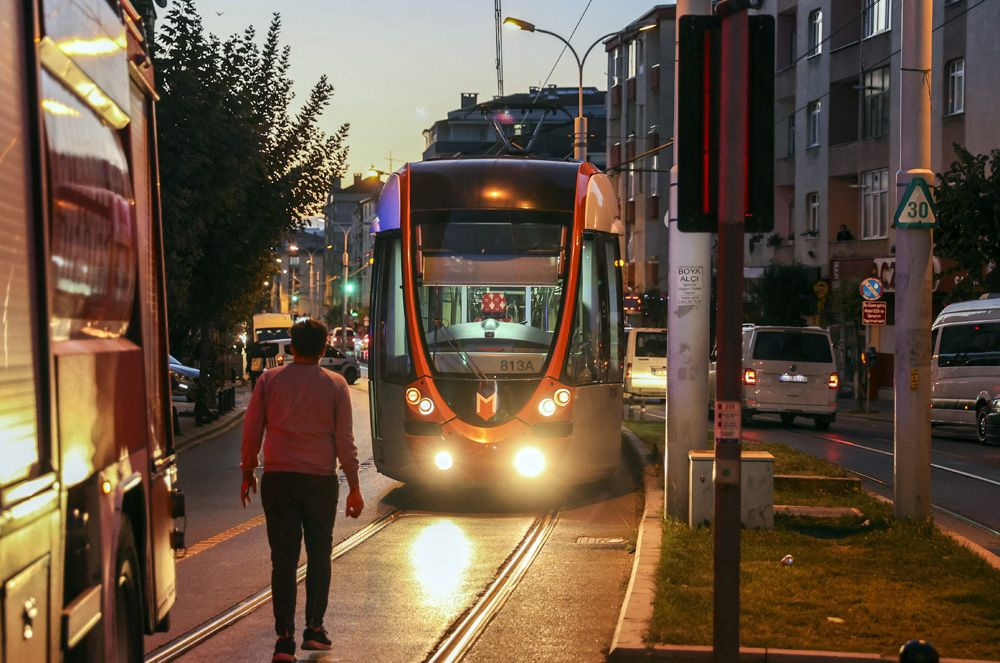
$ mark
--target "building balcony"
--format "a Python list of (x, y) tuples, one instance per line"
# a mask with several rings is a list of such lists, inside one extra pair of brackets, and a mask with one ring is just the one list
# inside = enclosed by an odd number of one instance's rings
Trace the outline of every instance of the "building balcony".
[[(834, 81), (849, 78), (858, 79), (859, 42), (855, 40), (847, 44), (831, 50), (830, 59), (829, 80)], [(869, 53), (865, 52), (866, 60)]]
[(790, 66), (777, 72), (775, 78), (775, 100), (779, 100), (794, 99), (796, 95), (796, 70), (795, 66)]
[(868, 260), (888, 256), (890, 248), (889, 239), (868, 240), (855, 239), (844, 241), (831, 241), (829, 245), (830, 260), (853, 260), (864, 259)]
[(621, 104), (622, 90), (621, 84), (618, 84), (611, 87), (609, 94), (612, 108), (620, 108)]
[(775, 186), (782, 186), (789, 187), (794, 186), (795, 178), (795, 156), (776, 158), (774, 170)]
[(636, 91), (637, 87), (636, 80), (634, 77), (628, 79), (626, 83), (627, 91), (627, 99), (631, 102), (635, 102), (636, 98)]
[(650, 90), (654, 91), (658, 91), (660, 86), (661, 68), (659, 64), (655, 64), (650, 67), (647, 72), (647, 78), (648, 76)]
[(829, 147), (828, 177), (849, 177), (856, 176), (860, 172), (886, 166), (889, 161), (889, 135), (876, 138), (859, 140)]

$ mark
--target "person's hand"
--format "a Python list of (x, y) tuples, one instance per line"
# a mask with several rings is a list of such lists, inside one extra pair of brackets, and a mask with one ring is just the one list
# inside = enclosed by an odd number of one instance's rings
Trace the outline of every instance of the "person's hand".
[(351, 489), (347, 498), (345, 512), (347, 516), (355, 519), (359, 517), (364, 508), (364, 501), (360, 491), (360, 489)]
[(244, 470), (241, 489), (241, 501), (244, 508), (251, 503), (250, 491), (257, 492), (257, 482), (255, 474), (253, 470)]

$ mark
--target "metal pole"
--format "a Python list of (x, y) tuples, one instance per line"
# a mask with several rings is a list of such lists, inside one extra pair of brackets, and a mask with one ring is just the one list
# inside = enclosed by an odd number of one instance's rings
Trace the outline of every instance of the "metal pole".
[(747, 11), (739, 11), (723, 19), (721, 33), (721, 53), (719, 181), (717, 344), (717, 385), (715, 437), (714, 575), (713, 600), (713, 650), (716, 663), (728, 663), (739, 659), (740, 470), (742, 387), (741, 383), (742, 357), (741, 333), (743, 294), (743, 220), (746, 211), (749, 77), (748, 65), (749, 23)]
[(574, 158), (578, 161), (586, 161), (587, 157), (587, 119), (584, 115), (583, 108), (583, 63), (578, 61), (579, 80), (578, 83), (578, 115), (574, 122)]
[[(931, 483), (930, 370), (931, 283), (932, 229), (896, 228), (895, 297), (894, 444), (894, 512), (898, 518), (923, 519), (930, 517)], [(900, 166), (896, 174), (897, 202), (911, 181), (917, 177), (933, 185), (934, 175), (931, 170), (930, 143), (932, 0), (910, 0), (902, 4), (900, 72)]]
[[(674, 146), (670, 182), (670, 199), (667, 217), (668, 233), (668, 263), (670, 272), (667, 291), (668, 365), (664, 470), (665, 488), (665, 512), (675, 518), (686, 520), (689, 500), (688, 469), (690, 451), (707, 447), (705, 431), (708, 397), (708, 365), (710, 349), (710, 313), (711, 233), (680, 233), (677, 222), (678, 167), (677, 152)], [(711, 13), (711, 0), (678, 0), (675, 27), (683, 15), (707, 15)], [(677, 109), (682, 100), (677, 84), (681, 63), (677, 62), (677, 42), (675, 37), (673, 136), (678, 132)]]
[(344, 248), (342, 256), (343, 274), (342, 288), (343, 300), (342, 317), (341, 336), (342, 352), (347, 352), (346, 342), (347, 336), (346, 332), (347, 328), (348, 312), (348, 279), (349, 265), (348, 242), (348, 234), (350, 226), (344, 228)]

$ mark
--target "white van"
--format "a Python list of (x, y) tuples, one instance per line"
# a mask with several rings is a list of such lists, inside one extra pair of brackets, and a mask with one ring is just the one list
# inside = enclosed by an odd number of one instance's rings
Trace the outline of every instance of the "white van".
[[(745, 323), (742, 330), (742, 369), (741, 374), (743, 398), (742, 411), (744, 421), (757, 414), (778, 413), (783, 424), (790, 424), (799, 416), (813, 419), (816, 429), (825, 431), (836, 418), (837, 405), (836, 401), (840, 379), (835, 366), (832, 342), (828, 330), (817, 327), (760, 326)], [(714, 404), (716, 388), (716, 365), (714, 359), (710, 364), (709, 387), (710, 400)]]
[(1000, 297), (956, 303), (944, 308), (933, 323), (931, 333), (932, 423), (976, 426), (977, 439), (982, 443), (987, 442), (986, 426), (991, 400), (1000, 397)]
[(629, 328), (627, 332), (626, 361), (624, 391), (628, 396), (646, 398), (665, 398), (667, 384), (667, 330), (662, 328)]

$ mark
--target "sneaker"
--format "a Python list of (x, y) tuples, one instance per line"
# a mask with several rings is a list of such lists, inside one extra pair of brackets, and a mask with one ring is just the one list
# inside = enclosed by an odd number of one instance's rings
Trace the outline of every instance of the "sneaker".
[(296, 661), (295, 650), (296, 648), (294, 638), (290, 637), (279, 637), (276, 641), (272, 658), (272, 663), (293, 663)]
[(307, 650), (311, 650), (326, 651), (332, 649), (332, 643), (327, 634), (325, 629), (322, 627), (318, 629), (307, 628), (303, 631), (302, 640), (302, 649)]

